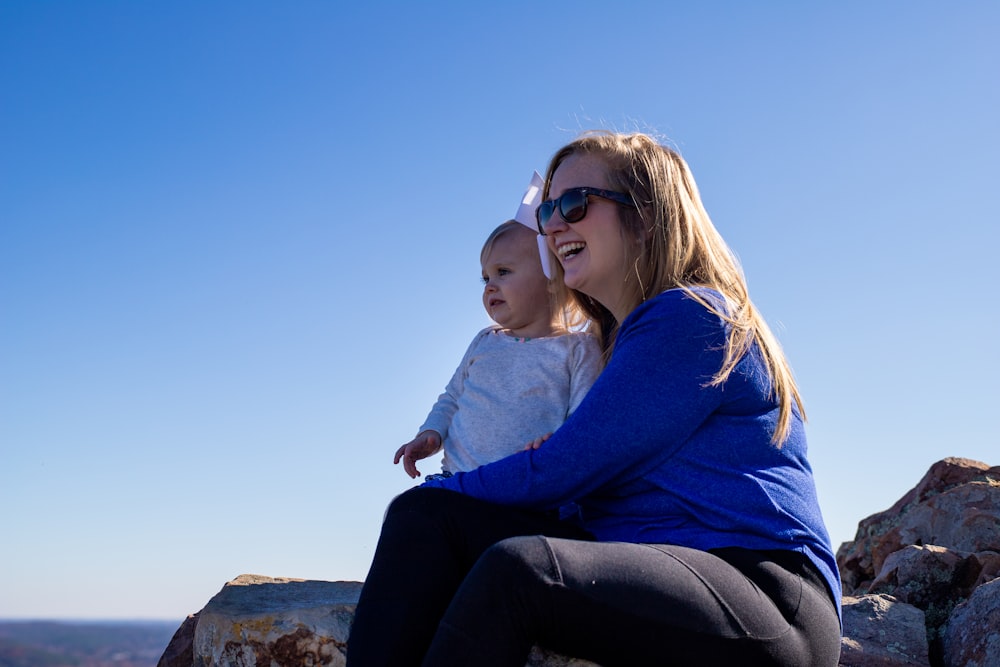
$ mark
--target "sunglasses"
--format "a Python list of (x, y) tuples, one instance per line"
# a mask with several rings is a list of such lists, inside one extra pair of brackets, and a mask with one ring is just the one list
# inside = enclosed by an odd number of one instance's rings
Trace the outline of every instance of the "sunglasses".
[(589, 187), (580, 187), (567, 190), (558, 198), (542, 202), (536, 210), (536, 217), (539, 235), (546, 236), (545, 229), (557, 208), (563, 220), (568, 223), (574, 223), (583, 219), (587, 215), (588, 196), (595, 196), (629, 206), (637, 206), (632, 198), (624, 193)]

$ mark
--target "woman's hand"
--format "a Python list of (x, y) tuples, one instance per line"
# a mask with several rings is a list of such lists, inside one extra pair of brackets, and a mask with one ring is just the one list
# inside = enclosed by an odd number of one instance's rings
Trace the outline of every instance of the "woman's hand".
[(436, 454), (441, 449), (441, 435), (433, 430), (426, 430), (418, 434), (414, 439), (400, 447), (397, 451), (394, 458), (394, 464), (398, 464), (402, 459), (405, 472), (413, 479), (421, 475), (415, 465), (416, 461)]
[(550, 432), (533, 440), (526, 445), (524, 449), (526, 450), (537, 449), (553, 434)]

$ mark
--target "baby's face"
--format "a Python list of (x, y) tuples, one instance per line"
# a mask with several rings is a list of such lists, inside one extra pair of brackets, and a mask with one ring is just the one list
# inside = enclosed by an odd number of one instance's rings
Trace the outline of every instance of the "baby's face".
[(535, 337), (549, 335), (552, 322), (548, 282), (542, 270), (534, 233), (526, 227), (522, 229), (514, 229), (499, 237), (484, 259), (482, 266), (482, 275), (484, 283), (483, 303), (489, 316), (498, 324), (516, 336)]

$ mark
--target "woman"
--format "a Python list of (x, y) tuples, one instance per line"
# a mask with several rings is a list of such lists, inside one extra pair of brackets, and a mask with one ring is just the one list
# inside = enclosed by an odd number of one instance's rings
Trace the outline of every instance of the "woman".
[[(378, 665), (523, 665), (533, 644), (604, 665), (837, 665), (839, 653), (839, 577), (808, 465), (800, 396), (782, 351), (751, 302), (739, 265), (708, 217), (687, 164), (676, 153), (643, 134), (590, 133), (557, 151), (547, 172), (543, 202), (537, 212), (539, 230), (562, 267), (564, 283), (575, 291), (604, 335), (609, 363), (575, 413), (539, 448), (404, 493), (391, 504), (358, 608), (347, 657), (351, 667)], [(551, 510), (574, 501), (580, 509), (580, 525), (551, 518)]]

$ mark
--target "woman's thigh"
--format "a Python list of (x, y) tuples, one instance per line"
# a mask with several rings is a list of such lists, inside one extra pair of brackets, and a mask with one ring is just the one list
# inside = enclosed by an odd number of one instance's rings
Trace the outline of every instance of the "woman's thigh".
[[(536, 537), (508, 539), (487, 552), (466, 579), (444, 618), (426, 664), (457, 664), (508, 665), (523, 664), (523, 655), (536, 643), (568, 655), (589, 659), (604, 665), (737, 664), (835, 665), (839, 648), (839, 623), (830, 601), (804, 589), (799, 576), (770, 568), (763, 587), (728, 562), (710, 553), (676, 546), (584, 542)], [(804, 599), (809, 607), (804, 613), (813, 627), (803, 630), (797, 620)]]
[(399, 667), (419, 663), (435, 632), (440, 619), (466, 574), (485, 550), (498, 541), (516, 535), (547, 534), (585, 539), (588, 535), (577, 527), (562, 523), (542, 513), (523, 511), (484, 502), (450, 491), (417, 487), (396, 498), (387, 510), (374, 558), (360, 597), (351, 632), (348, 650), (349, 660), (358, 665)]

